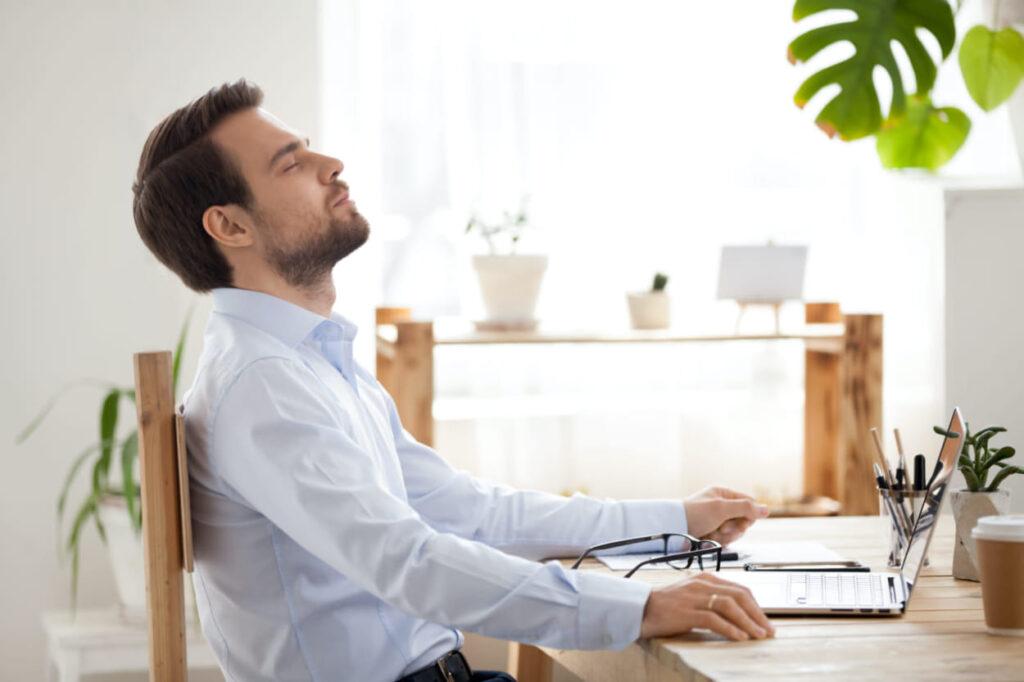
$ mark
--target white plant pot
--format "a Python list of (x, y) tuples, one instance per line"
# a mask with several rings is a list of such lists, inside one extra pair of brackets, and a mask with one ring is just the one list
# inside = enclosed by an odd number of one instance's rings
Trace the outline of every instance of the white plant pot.
[[(111, 496), (103, 499), (99, 506), (99, 515), (106, 531), (108, 551), (111, 561), (118, 593), (122, 618), (127, 622), (145, 623), (147, 610), (144, 555), (141, 531), (137, 534), (132, 527), (124, 498)], [(185, 618), (193, 622), (198, 622), (198, 614), (190, 575), (185, 574)]]
[(953, 562), (953, 578), (976, 581), (980, 580), (977, 568), (975, 542), (971, 534), (979, 518), (991, 515), (1004, 515), (1010, 512), (1010, 494), (1008, 490), (998, 490), (994, 492), (971, 492), (966, 490), (952, 491), (951, 501), (956, 529)]
[(472, 258), (480, 286), (487, 322), (510, 327), (529, 327), (535, 324), (535, 313), (540, 287), (548, 262), (547, 255), (477, 255)]
[(631, 324), (634, 329), (667, 329), (670, 325), (670, 296), (663, 291), (659, 292), (648, 291), (646, 292), (636, 292), (627, 294)]

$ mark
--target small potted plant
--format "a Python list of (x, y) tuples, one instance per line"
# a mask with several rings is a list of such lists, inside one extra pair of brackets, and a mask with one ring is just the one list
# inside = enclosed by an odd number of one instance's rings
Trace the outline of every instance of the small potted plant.
[(658, 272), (654, 276), (650, 290), (646, 291), (628, 293), (627, 297), (631, 322), (633, 329), (667, 329), (670, 324), (670, 298), (665, 290), (669, 277), (663, 273)]
[(502, 220), (488, 224), (474, 214), (467, 223), (465, 233), (477, 232), (487, 244), (488, 253), (473, 256), (473, 262), (480, 286), (486, 317), (478, 326), (490, 329), (531, 329), (536, 327), (535, 311), (541, 283), (547, 267), (547, 256), (520, 254), (516, 252), (523, 231), (528, 225), (525, 196), (520, 208), (515, 214), (504, 210)]
[[(969, 424), (965, 424), (964, 441), (957, 465), (965, 480), (967, 489), (952, 492), (951, 500), (956, 528), (956, 538), (953, 561), (953, 574), (955, 578), (979, 581), (975, 559), (975, 548), (971, 533), (979, 518), (984, 516), (1007, 514), (1010, 508), (1010, 491), (999, 489), (999, 485), (1009, 476), (1024, 472), (1021, 467), (1012, 465), (1007, 462), (1015, 455), (1015, 448), (1008, 446), (996, 447), (989, 444), (992, 438), (1007, 429), (997, 426), (988, 427), (974, 434), (970, 432)], [(941, 435), (947, 435), (946, 429), (934, 426), (935, 431)], [(995, 472), (990, 483), (988, 477)]]
[[(119, 418), (123, 415), (122, 406), (135, 407), (135, 389), (106, 382), (82, 381), (70, 385), (56, 394), (17, 436), (16, 443), (21, 444), (36, 431), (62, 395), (71, 388), (84, 385), (101, 387), (105, 390), (99, 413), (99, 440), (82, 450), (72, 461), (57, 500), (58, 534), (58, 552), (63, 561), (70, 555), (71, 568), (70, 603), (73, 616), (77, 611), (79, 555), (83, 531), (91, 522), (108, 549), (117, 587), (122, 619), (139, 623), (145, 620), (147, 607), (142, 532), (141, 493), (137, 476), (138, 436), (134, 414), (131, 419), (131, 427), (122, 438), (118, 433)], [(67, 500), (71, 486), (81, 473), (88, 470), (89, 490), (74, 512), (72, 524), (65, 540), (63, 526)], [(180, 332), (173, 358), (173, 383), (175, 396), (189, 322), (187, 318)], [(195, 621), (197, 616), (193, 593), (190, 588), (185, 594), (187, 615)]]

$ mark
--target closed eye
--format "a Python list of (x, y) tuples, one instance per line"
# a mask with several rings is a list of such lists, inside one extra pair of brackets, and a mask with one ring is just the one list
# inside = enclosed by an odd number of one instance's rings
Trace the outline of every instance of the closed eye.
[(287, 172), (299, 167), (299, 163), (295, 163), (285, 168), (283, 172)]

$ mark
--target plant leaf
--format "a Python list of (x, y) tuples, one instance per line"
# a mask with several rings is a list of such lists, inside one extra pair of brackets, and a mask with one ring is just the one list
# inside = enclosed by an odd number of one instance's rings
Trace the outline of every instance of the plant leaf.
[(194, 303), (189, 309), (180, 331), (173, 358), (172, 383), (172, 391), (176, 397), (182, 357), (185, 347), (187, 334), (195, 307)]
[(127, 509), (135, 531), (141, 530), (141, 524), (136, 524), (137, 512), (137, 490), (134, 479), (134, 465), (137, 459), (138, 447), (138, 433), (136, 429), (125, 440), (121, 450), (122, 484), (123, 493), (126, 500)]
[[(103, 402), (101, 410), (99, 431), (100, 431), (101, 455), (94, 470), (94, 488), (98, 488), (104, 483), (114, 445), (113, 440), (118, 418), (118, 410), (120, 398), (120, 389), (114, 388), (109, 391)], [(102, 480), (96, 476), (103, 476)]]
[(58, 548), (58, 556), (62, 548), (63, 526), (63, 515), (67, 496), (74, 479), (81, 467), (89, 456), (100, 449), (101, 445), (97, 443), (90, 446), (77, 455), (70, 468), (67, 474), (58, 499), (57, 506), (57, 515), (58, 519), (57, 528)]
[(801, 108), (825, 86), (839, 84), (840, 92), (827, 103), (816, 119), (816, 124), (831, 137), (837, 134), (844, 140), (854, 140), (873, 134), (880, 128), (883, 119), (878, 94), (873, 81), (873, 72), (879, 65), (888, 73), (893, 93), (889, 117), (899, 117), (905, 106), (905, 88), (891, 44), (894, 40), (902, 45), (914, 71), (917, 94), (927, 94), (934, 84), (937, 66), (917, 35), (917, 29), (924, 29), (933, 35), (939, 43), (943, 60), (951, 53), (955, 43), (955, 27), (952, 9), (946, 0), (796, 0), (793, 11), (794, 21), (828, 10), (853, 10), (856, 19), (826, 25), (804, 32), (789, 44), (788, 57), (791, 63), (806, 62), (822, 50), (836, 43), (849, 42), (856, 52), (848, 59), (826, 67), (808, 77), (797, 90), (793, 100)]
[(71, 583), (71, 595), (72, 609), (74, 610), (77, 603), (78, 566), (80, 534), (82, 528), (90, 515), (96, 512), (96, 495), (89, 495), (80, 507), (73, 523), (67, 543), (67, 549), (71, 552), (72, 560)]
[(961, 467), (960, 469), (965, 478), (969, 491), (975, 492), (979, 490), (980, 484), (977, 476), (972, 468), (968, 467)]
[(1024, 76), (1024, 38), (1013, 26), (996, 31), (979, 24), (970, 29), (964, 37), (959, 52), (959, 62), (965, 84), (973, 100), (985, 111), (990, 111), (1009, 99)]
[(959, 109), (952, 107), (935, 108), (927, 97), (915, 96), (907, 97), (907, 108), (903, 115), (886, 121), (876, 138), (876, 149), (884, 167), (892, 169), (899, 168), (922, 168), (933, 172), (949, 161), (963, 145), (971, 128), (970, 119)]
[(1007, 466), (1000, 471), (995, 477), (987, 489), (988, 492), (993, 492), (997, 490), (999, 485), (1004, 479), (1013, 474), (1020, 474), (1024, 473), (1024, 469), (1017, 466)]
[(71, 389), (83, 386), (98, 386), (106, 388), (112, 388), (113, 384), (106, 382), (93, 379), (85, 379), (70, 383), (62, 388), (50, 398), (40, 411), (17, 435), (15, 439), (15, 444), (20, 444), (30, 437), (59, 401), (60, 398)]

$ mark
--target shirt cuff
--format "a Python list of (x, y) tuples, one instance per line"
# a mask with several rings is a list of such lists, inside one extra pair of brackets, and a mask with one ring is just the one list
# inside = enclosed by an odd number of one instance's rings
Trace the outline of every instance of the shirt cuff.
[(578, 609), (578, 649), (622, 649), (639, 638), (645, 606), (652, 589), (651, 585), (641, 581), (621, 578), (581, 570), (576, 576), (578, 588), (581, 596)]
[[(686, 533), (688, 528), (684, 503), (680, 500), (628, 500), (619, 502), (623, 506), (626, 523), (626, 536), (652, 535), (664, 532)], [(629, 546), (623, 550), (628, 553), (651, 551), (660, 551), (663, 546), (659, 543)], [(669, 551), (679, 551), (682, 547), (682, 539), (672, 538), (669, 544)]]

